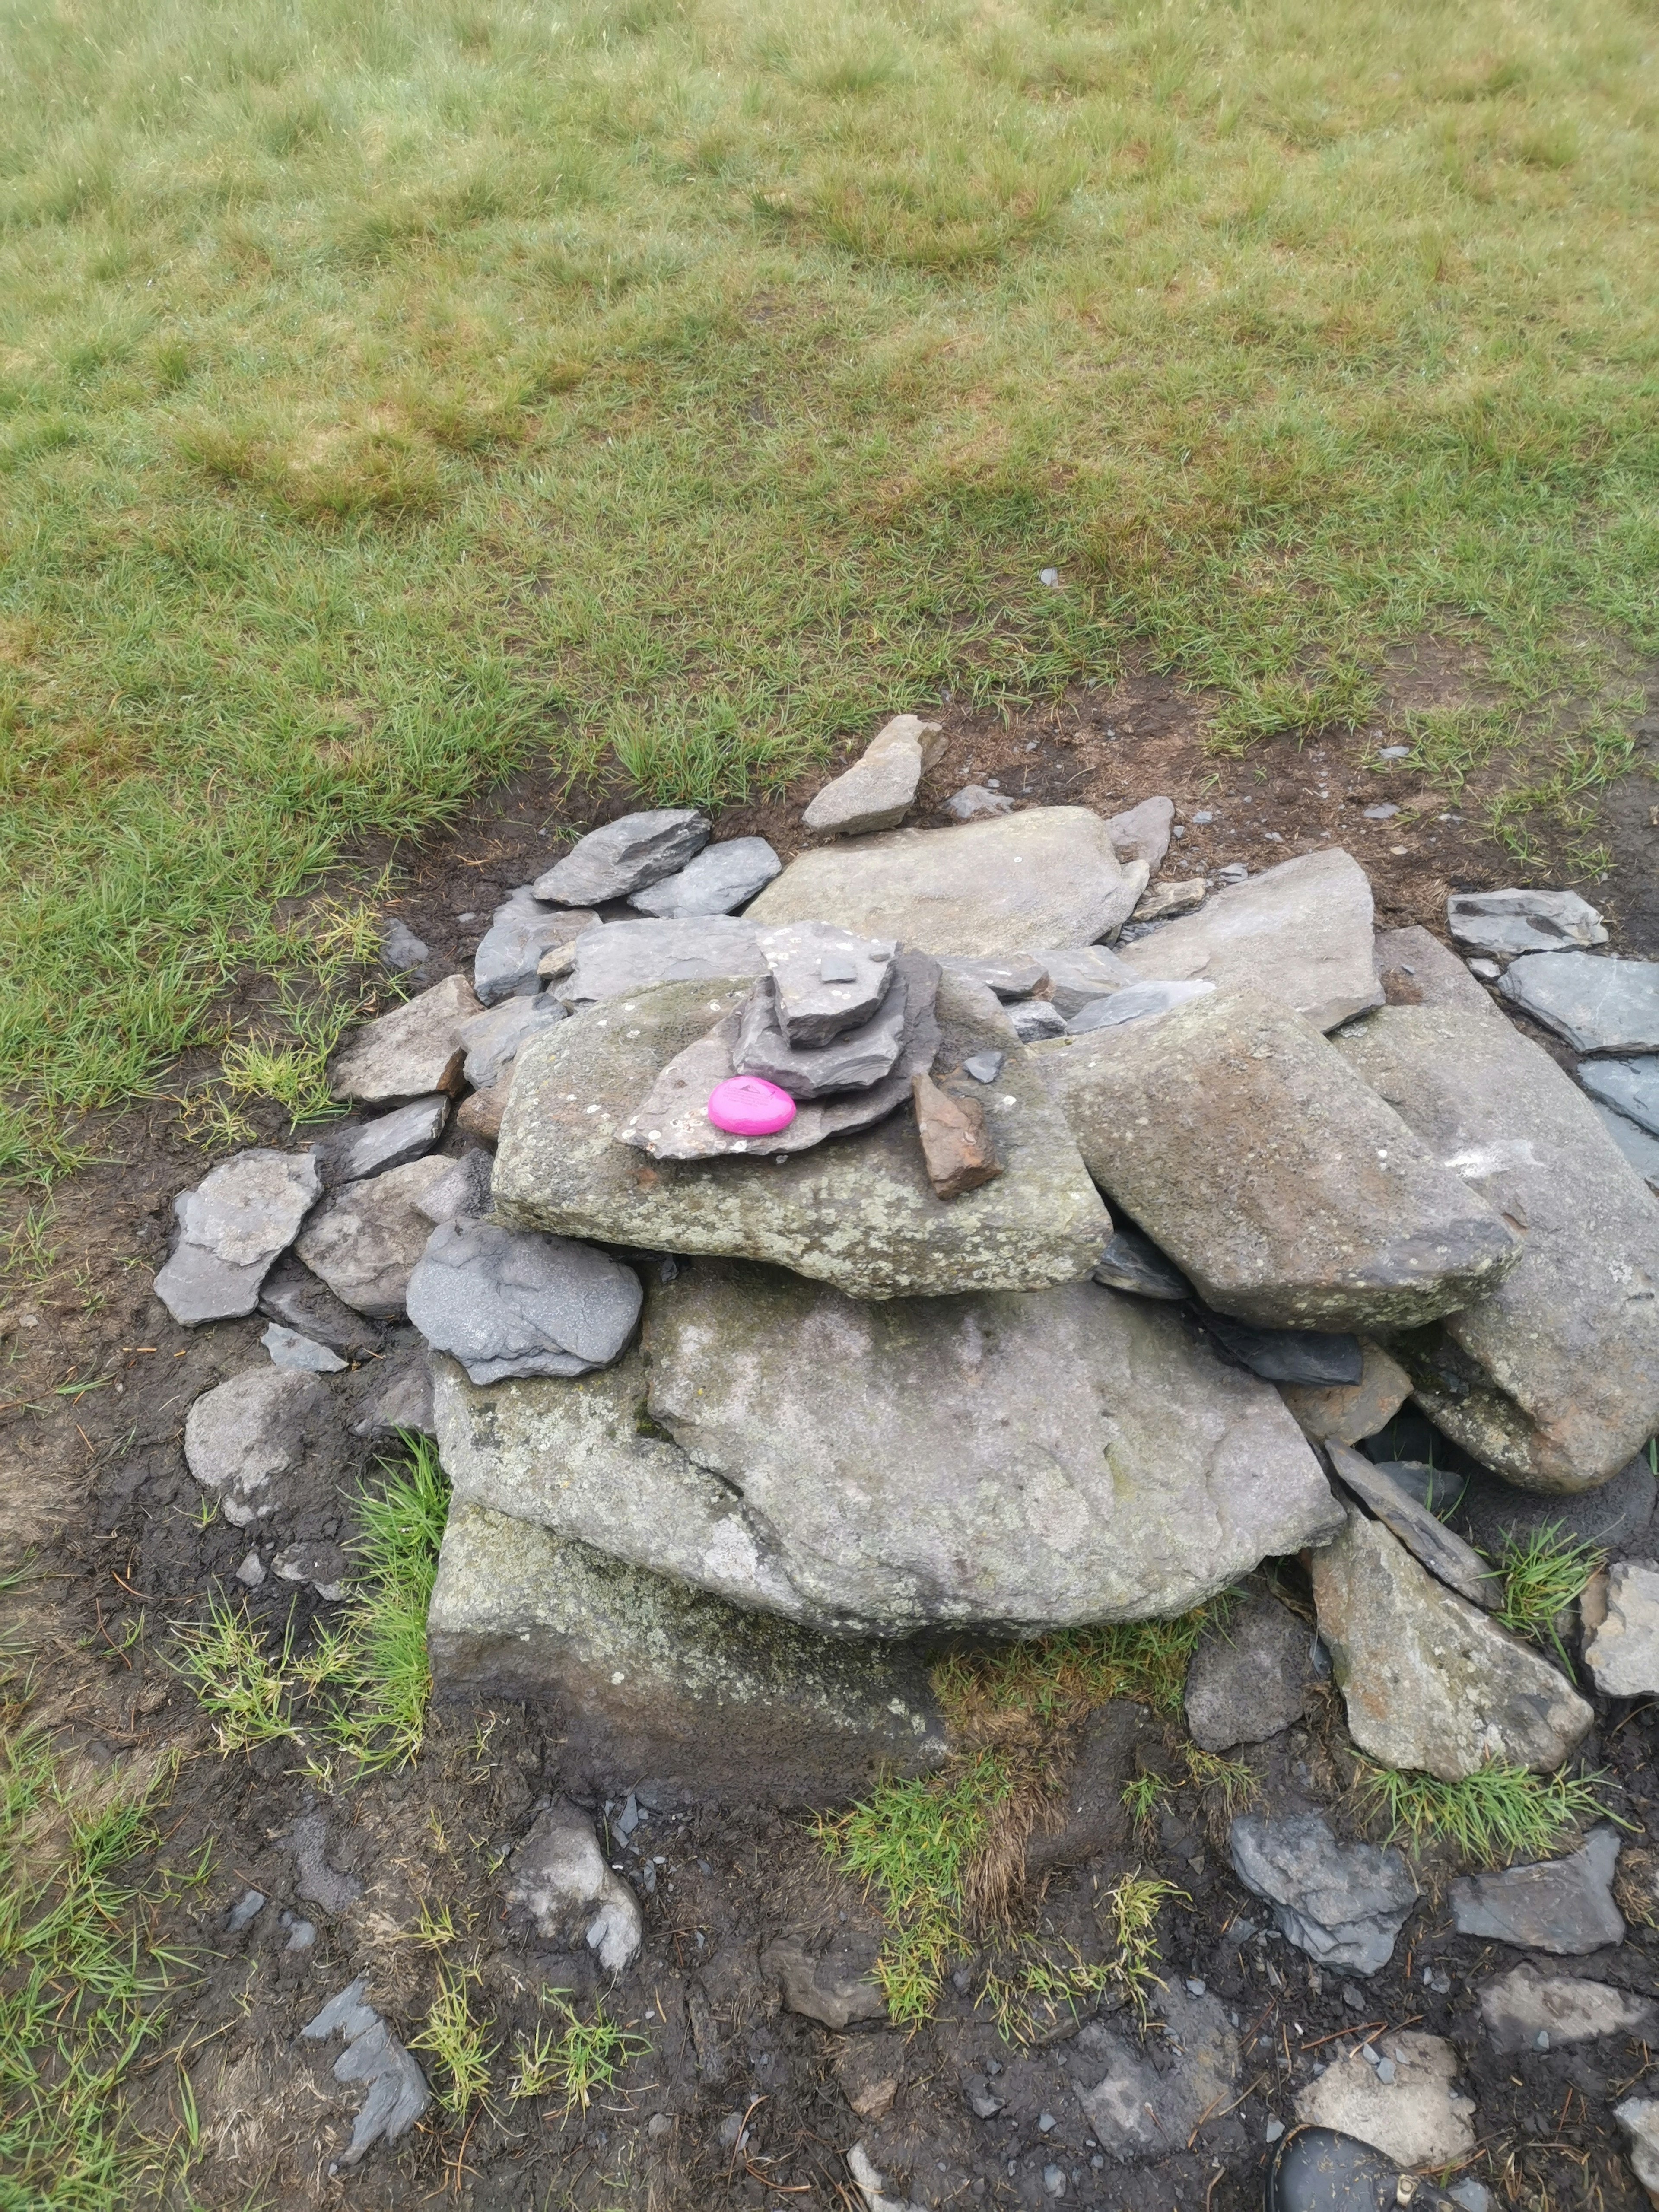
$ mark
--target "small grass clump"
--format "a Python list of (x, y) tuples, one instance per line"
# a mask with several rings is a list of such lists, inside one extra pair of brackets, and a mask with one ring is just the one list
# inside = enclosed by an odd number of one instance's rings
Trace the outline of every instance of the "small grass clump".
[(1501, 1625), (1538, 1643), (1551, 1645), (1571, 1676), (1574, 1670), (1559, 1634), (1557, 1617), (1577, 1599), (1605, 1559), (1605, 1553), (1592, 1544), (1567, 1536), (1559, 1522), (1533, 1531), (1523, 1541), (1510, 1540), (1495, 1560), (1504, 1585), (1504, 1602), (1495, 1617)]
[(1465, 1861), (1491, 1866), (1546, 1857), (1567, 1837), (1589, 1821), (1612, 1817), (1597, 1788), (1601, 1776), (1570, 1777), (1564, 1771), (1541, 1777), (1522, 1766), (1492, 1761), (1456, 1783), (1447, 1784), (1422, 1772), (1397, 1771), (1365, 1763), (1358, 1784), (1361, 1804), (1388, 1822), (1388, 1841), (1407, 1837), (1417, 1850), (1431, 1844), (1449, 1845)]
[(555, 2096), (562, 2100), (565, 2114), (587, 2110), (593, 2094), (615, 2090), (626, 2065), (650, 2051), (650, 2040), (611, 2019), (602, 2002), (597, 2003), (585, 2021), (569, 2002), (571, 1991), (561, 1988), (544, 1990), (541, 2002), (558, 2015), (557, 2027), (539, 2027), (530, 2039), (519, 2039), (517, 2070), (507, 2092), (514, 2102)]
[(458, 2124), (464, 2122), (489, 2089), (491, 2061), (497, 2048), (488, 2040), (487, 2029), (473, 2013), (469, 1990), (480, 1978), (477, 1967), (447, 1959), (439, 1966), (437, 1992), (420, 2030), (410, 2038), (410, 2049), (425, 2053), (434, 2063), (430, 2072), (434, 2099), (447, 2115)]
[(1179, 1714), (1189, 1658), (1206, 1625), (1225, 1619), (1231, 1595), (1224, 1595), (1173, 1620), (1139, 1621), (1062, 1632), (1001, 1647), (994, 1652), (947, 1659), (934, 1673), (934, 1682), (951, 1725), (970, 1730), (1000, 1717), (1018, 1715), (1043, 1726), (1054, 1726), (1097, 1705), (1121, 1697), (1142, 1702), (1164, 1717)]

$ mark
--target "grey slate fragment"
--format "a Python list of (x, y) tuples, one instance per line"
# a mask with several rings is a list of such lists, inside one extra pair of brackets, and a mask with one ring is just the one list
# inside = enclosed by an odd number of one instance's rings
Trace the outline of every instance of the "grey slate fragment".
[(1125, 862), (1142, 861), (1155, 874), (1167, 854), (1175, 813), (1173, 800), (1164, 795), (1145, 799), (1135, 806), (1109, 818), (1107, 830), (1120, 860)]
[(1273, 1597), (1256, 1594), (1206, 1626), (1194, 1651), (1185, 1686), (1184, 1702), (1188, 1733), (1201, 1749), (1221, 1753), (1239, 1745), (1263, 1742), (1300, 1719), (1314, 1678), (1309, 1628)]
[(682, 870), (632, 895), (628, 902), (641, 914), (656, 918), (674, 919), (731, 913), (744, 905), (781, 871), (782, 861), (765, 838), (751, 836), (709, 843)]
[(781, 1025), (775, 983), (769, 975), (759, 980), (742, 1011), (732, 1060), (734, 1071), (767, 1079), (799, 1100), (817, 1098), (827, 1093), (866, 1090), (890, 1075), (915, 1024), (906, 983), (896, 981), (871, 1018), (819, 1046), (793, 1047), (785, 1036)]
[(374, 1439), (404, 1432), (428, 1436), (434, 1435), (433, 1387), (429, 1360), (423, 1350), (415, 1354), (386, 1361), (372, 1390), (364, 1400), (351, 1431), (356, 1437)]
[(1583, 1977), (1544, 1973), (1525, 1963), (1483, 1984), (1479, 1995), (1485, 2027), (1498, 2050), (1507, 2054), (1538, 2048), (1540, 2033), (1551, 2049), (1612, 2034), (1644, 2034), (1650, 2040), (1656, 2008), (1651, 2000)]
[(402, 975), (420, 969), (430, 957), (429, 948), (399, 920), (393, 919), (386, 927), (381, 936), (380, 954), (382, 964), (392, 975)]
[(1416, 925), (1377, 933), (1374, 942), (1376, 969), (1389, 1005), (1461, 1006), (1480, 1016), (1492, 1011), (1490, 998), (1461, 959), (1427, 931)]
[(921, 775), (943, 749), (945, 741), (939, 726), (906, 713), (890, 720), (870, 742), (858, 763), (821, 788), (802, 813), (803, 825), (810, 830), (847, 836), (883, 831), (896, 827), (914, 799)]
[(606, 1973), (620, 1974), (635, 1960), (642, 1942), (642, 1914), (632, 1888), (607, 1864), (591, 1819), (567, 1800), (556, 1800), (540, 1812), (513, 1854), (506, 1902), (510, 1911), (526, 1914), (542, 1940), (568, 1946), (582, 1940)]
[(185, 1457), (193, 1480), (216, 1495), (228, 1521), (244, 1527), (277, 1502), (275, 1482), (297, 1467), (306, 1450), (307, 1431), (323, 1418), (330, 1403), (326, 1389), (315, 1375), (263, 1365), (246, 1370), (198, 1396), (189, 1408), (185, 1425)]
[(482, 1006), (488, 1008), (510, 997), (536, 978), (540, 963), (547, 953), (567, 944), (599, 920), (591, 910), (552, 907), (540, 902), (527, 890), (520, 890), (495, 909), (490, 927), (480, 943), (474, 958), (474, 989)]
[(1081, 1035), (1162, 1015), (1214, 991), (1216, 984), (1204, 978), (1184, 981), (1139, 982), (1090, 1002), (1066, 1022), (1068, 1034)]
[(598, 1001), (628, 997), (665, 983), (761, 975), (766, 970), (751, 922), (728, 916), (707, 916), (673, 921), (643, 920), (595, 926), (577, 939), (575, 958), (569, 975), (556, 984), (558, 996), (574, 1009)]
[(1066, 1020), (1049, 1002), (1038, 999), (1014, 1002), (1008, 1008), (1008, 1017), (1018, 1042), (1026, 1044), (1041, 1042), (1066, 1034)]
[(979, 784), (971, 784), (960, 789), (945, 802), (942, 811), (956, 821), (963, 823), (1006, 814), (1013, 811), (1014, 800), (1007, 795)]
[(1659, 1054), (1626, 1059), (1603, 1059), (1587, 1060), (1577, 1070), (1580, 1083), (1595, 1098), (1656, 1137), (1659, 1137)]
[(410, 1318), (434, 1348), (459, 1358), (474, 1384), (495, 1383), (513, 1376), (575, 1376), (617, 1358), (634, 1330), (642, 1295), (635, 1271), (586, 1243), (471, 1222), (451, 1222), (435, 1230), (410, 1279), (407, 1300)]
[(566, 1017), (567, 1009), (550, 991), (537, 994), (513, 996), (459, 1025), (457, 1034), (465, 1050), (465, 1079), (476, 1089), (489, 1089), (497, 1082), (526, 1038)]
[(1543, 951), (1586, 947), (1605, 943), (1608, 936), (1597, 910), (1576, 894), (1560, 890), (1510, 889), (1488, 892), (1450, 895), (1447, 902), (1448, 924), (1453, 939), (1465, 951), (1507, 957)]
[(1006, 1055), (1000, 1052), (988, 1050), (969, 1055), (963, 1063), (963, 1070), (972, 1079), (982, 1085), (994, 1084), (1000, 1074)]
[(1357, 1383), (1363, 1376), (1364, 1358), (1358, 1338), (1348, 1334), (1256, 1327), (1205, 1310), (1199, 1315), (1203, 1325), (1232, 1357), (1265, 1380), (1278, 1383), (1308, 1386), (1326, 1386)]
[(369, 2031), (380, 2017), (366, 1998), (368, 1978), (366, 1975), (359, 1977), (326, 2002), (315, 2016), (299, 2029), (301, 2037), (309, 2040), (323, 2040), (337, 2033), (349, 2041)]
[(1248, 1889), (1271, 1903), (1279, 1930), (1320, 1965), (1369, 1975), (1388, 1964), (1401, 1927), (1416, 1901), (1417, 1889), (1406, 1862), (1396, 1850), (1365, 1844), (1340, 1844), (1328, 1823), (1316, 1814), (1274, 1819), (1249, 1814), (1234, 1820), (1229, 1834), (1234, 1870)]
[(712, 825), (696, 810), (672, 809), (632, 812), (583, 836), (563, 858), (538, 878), (532, 889), (537, 899), (570, 907), (593, 907), (609, 900), (625, 898), (682, 868), (708, 842)]
[(1622, 1942), (1626, 1926), (1611, 1892), (1622, 1843), (1616, 1828), (1605, 1825), (1595, 1829), (1581, 1849), (1563, 1858), (1453, 1881), (1449, 1891), (1455, 1932), (1560, 1955), (1582, 1955)]
[(1101, 944), (1041, 951), (1030, 956), (1047, 970), (1050, 986), (1048, 998), (1056, 1011), (1067, 1020), (1093, 1001), (1140, 980), (1119, 953)]
[[(394, 2142), (410, 2130), (431, 2100), (425, 2079), (415, 2060), (366, 1999), (367, 1976), (363, 1976), (337, 1995), (299, 2032), (304, 2039), (323, 2041), (337, 2032), (344, 2034), (347, 2047), (333, 2065), (333, 2077), (343, 2084), (366, 2082), (368, 2094), (356, 2115), (348, 2150), (329, 2167), (331, 2174), (356, 2165), (378, 2142)], [(291, 1936), (289, 1948), (307, 1948)], [(295, 1923), (297, 1931), (310, 1923)]]
[(186, 1327), (252, 1312), (267, 1271), (295, 1238), (322, 1187), (313, 1156), (260, 1148), (241, 1152), (210, 1171), (196, 1187), (179, 1194), (173, 1205), (179, 1233), (173, 1254), (155, 1275), (154, 1288), (174, 1320)]
[[(1239, 2071), (1238, 2039), (1218, 1998), (1209, 1993), (1193, 1996), (1171, 1977), (1158, 1996), (1157, 2011), (1167, 2032), (1156, 2063), (1152, 2045), (1121, 2022), (1091, 2021), (1076, 2036), (1070, 2073), (1084, 2122), (1105, 2154), (1121, 2165), (1164, 2160), (1186, 2144), (1206, 2119), (1221, 2112), (1234, 2094)], [(1046, 2194), (1060, 2194), (1045, 2183)]]
[(261, 1340), (276, 1367), (321, 1375), (343, 1371), (347, 1363), (329, 1347), (275, 1321), (264, 1331)]
[(756, 938), (775, 988), (777, 1021), (787, 1043), (803, 1048), (826, 1046), (848, 1031), (863, 1027), (878, 1014), (893, 982), (897, 947), (891, 939), (865, 938), (827, 922), (811, 921), (760, 929)]
[(381, 1333), (380, 1327), (347, 1306), (291, 1252), (280, 1259), (266, 1278), (259, 1293), (258, 1310), (290, 1330), (324, 1345), (348, 1363), (372, 1356), (380, 1345)]
[(1591, 1101), (1602, 1127), (1630, 1165), (1654, 1191), (1659, 1192), (1659, 1138), (1596, 1098)]
[(403, 1310), (409, 1279), (431, 1233), (433, 1217), (419, 1204), (434, 1188), (453, 1182), (456, 1164), (444, 1158), (429, 1156), (362, 1182), (347, 1185), (331, 1194), (315, 1212), (298, 1243), (298, 1256), (347, 1304), (374, 1319), (391, 1319)]
[(434, 1092), (365, 1122), (353, 1124), (321, 1138), (312, 1152), (325, 1189), (362, 1180), (423, 1156), (438, 1143), (453, 1103), (447, 1093)]
[(1005, 1001), (1028, 997), (1041, 990), (1050, 978), (1045, 961), (1035, 956), (977, 957), (948, 956), (940, 961), (941, 967), (952, 974), (960, 975), (992, 990), (999, 999)]
[(248, 1888), (227, 1915), (226, 1924), (227, 1933), (237, 1934), (251, 1923), (263, 1908), (266, 1901), (264, 1893), (253, 1888)]
[(1326, 1447), (1339, 1478), (1437, 1580), (1485, 1611), (1497, 1611), (1504, 1602), (1504, 1589), (1502, 1577), (1385, 1469), (1333, 1439)]
[(425, 992), (350, 1033), (328, 1064), (331, 1097), (369, 1104), (391, 1105), (441, 1091), (453, 1093), (459, 1088), (464, 1053), (455, 1034), (460, 1024), (483, 1010), (465, 978), (453, 975)]
[(1132, 1229), (1121, 1226), (1115, 1231), (1092, 1273), (1095, 1282), (1128, 1294), (1168, 1301), (1185, 1301), (1193, 1296), (1192, 1285), (1149, 1240)]
[(1601, 957), (1582, 951), (1531, 954), (1514, 962), (1498, 985), (1502, 995), (1525, 1013), (1557, 1033), (1581, 1053), (1651, 1054), (1659, 1051), (1659, 961)]

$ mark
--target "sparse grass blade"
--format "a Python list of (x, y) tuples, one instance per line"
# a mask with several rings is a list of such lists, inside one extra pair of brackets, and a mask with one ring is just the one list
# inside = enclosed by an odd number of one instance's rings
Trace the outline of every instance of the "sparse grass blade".
[(614, 2021), (602, 2002), (596, 2002), (585, 2020), (571, 2003), (568, 1990), (550, 1989), (542, 1992), (541, 2003), (557, 2015), (557, 2027), (539, 2027), (528, 2041), (520, 2037), (517, 2047), (517, 2067), (508, 2093), (514, 2102), (557, 2097), (567, 2117), (579, 2108), (586, 2112), (594, 2094), (615, 2091), (629, 2063), (651, 2049), (649, 2039)]
[(1564, 1771), (1541, 1777), (1521, 1766), (1490, 1762), (1461, 1781), (1448, 1784), (1425, 1774), (1364, 1764), (1358, 1785), (1363, 1806), (1386, 1823), (1389, 1840), (1407, 1839), (1419, 1850), (1433, 1844), (1449, 1846), (1467, 1862), (1490, 1867), (1547, 1857), (1585, 1825), (1612, 1816), (1600, 1789), (1601, 1776), (1571, 1777)]

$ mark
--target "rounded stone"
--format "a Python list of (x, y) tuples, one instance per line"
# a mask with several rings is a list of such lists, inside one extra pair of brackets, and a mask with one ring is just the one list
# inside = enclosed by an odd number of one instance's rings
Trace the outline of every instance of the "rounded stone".
[(717, 1085), (709, 1097), (707, 1109), (708, 1119), (715, 1127), (733, 1134), (748, 1137), (771, 1135), (783, 1129), (795, 1118), (796, 1101), (781, 1087), (762, 1078), (736, 1075)]

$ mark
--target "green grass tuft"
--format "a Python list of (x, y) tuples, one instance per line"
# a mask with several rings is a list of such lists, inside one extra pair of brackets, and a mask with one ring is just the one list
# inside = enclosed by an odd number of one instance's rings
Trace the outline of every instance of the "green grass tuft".
[(1574, 1671), (1558, 1629), (1558, 1617), (1580, 1597), (1591, 1577), (1603, 1564), (1606, 1553), (1590, 1543), (1566, 1536), (1559, 1522), (1533, 1531), (1522, 1542), (1507, 1544), (1495, 1561), (1504, 1583), (1504, 1603), (1494, 1617), (1502, 1626), (1535, 1642), (1551, 1644), (1570, 1676)]
[(1597, 1787), (1601, 1777), (1539, 1776), (1523, 1767), (1492, 1761), (1458, 1783), (1447, 1784), (1419, 1772), (1395, 1770), (1363, 1763), (1358, 1787), (1363, 1805), (1388, 1821), (1389, 1841), (1406, 1837), (1417, 1850), (1431, 1844), (1449, 1845), (1468, 1862), (1490, 1866), (1546, 1857), (1584, 1824), (1611, 1816)]
[(571, 1992), (561, 1988), (543, 1990), (540, 2002), (556, 2014), (560, 2024), (556, 2028), (539, 2027), (529, 2040), (520, 2038), (517, 2048), (517, 2069), (507, 2093), (515, 2102), (555, 2096), (562, 2100), (566, 2117), (579, 2108), (586, 2113), (593, 2094), (615, 2091), (628, 2064), (651, 2050), (650, 2041), (612, 2020), (602, 2002), (596, 2002), (585, 2021), (568, 2001)]
[(934, 1670), (934, 1683), (948, 1718), (958, 1728), (970, 1728), (991, 1715), (1017, 1713), (1048, 1726), (1116, 1698), (1135, 1699), (1169, 1717), (1180, 1711), (1188, 1665), (1206, 1624), (1224, 1619), (1230, 1600), (1225, 1594), (1172, 1620), (1149, 1620), (1066, 1632), (1000, 1647), (990, 1653), (951, 1657)]

